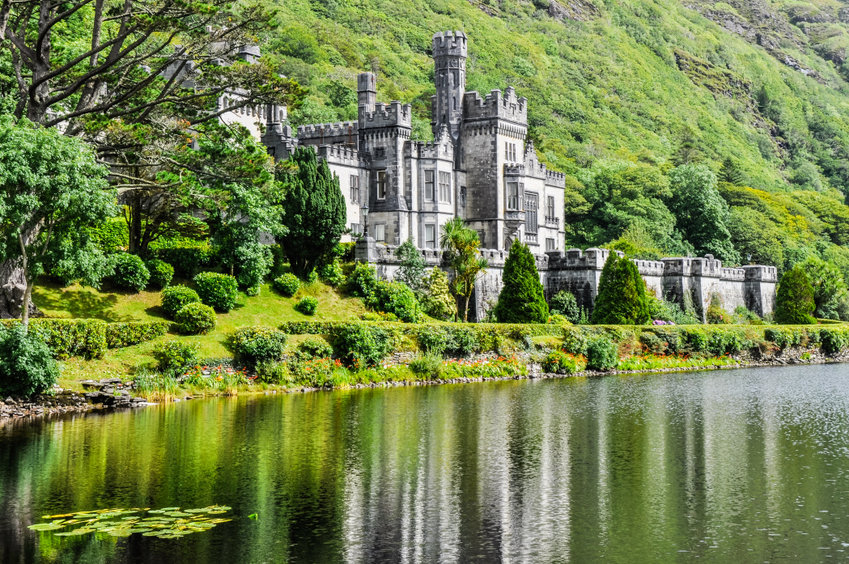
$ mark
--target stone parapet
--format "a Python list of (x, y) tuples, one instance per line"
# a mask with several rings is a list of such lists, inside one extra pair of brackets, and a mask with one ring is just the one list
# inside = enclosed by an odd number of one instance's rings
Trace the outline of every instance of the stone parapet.
[(304, 125), (297, 128), (297, 136), (299, 140), (316, 139), (351, 136), (355, 138), (358, 132), (358, 123), (353, 121), (343, 122)]
[(501, 119), (527, 125), (527, 98), (517, 98), (515, 91), (512, 87), (508, 87), (503, 93), (499, 90), (493, 90), (483, 99), (479, 93), (474, 91), (465, 93), (463, 101), (464, 107), (464, 115), (466, 121)]
[(343, 145), (322, 145), (317, 148), (317, 153), (320, 158), (324, 158), (328, 163), (333, 164), (355, 167), (360, 165), (359, 151), (351, 147)]
[(412, 128), (412, 112), (410, 104), (403, 104), (398, 101), (393, 101), (388, 104), (376, 102), (374, 112), (364, 111), (361, 112), (359, 124), (364, 128), (378, 128), (395, 127)]

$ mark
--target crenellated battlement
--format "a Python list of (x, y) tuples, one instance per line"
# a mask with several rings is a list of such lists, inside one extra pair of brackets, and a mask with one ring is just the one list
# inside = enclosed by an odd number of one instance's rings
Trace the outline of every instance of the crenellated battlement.
[(381, 103), (377, 103), (373, 112), (365, 111), (361, 107), (360, 118), (360, 123), (363, 128), (394, 127), (412, 128), (412, 109), (410, 104), (403, 104), (398, 101), (393, 101), (389, 104)]
[(505, 176), (526, 176), (526, 169), (525, 165), (521, 164), (504, 164), (504, 172)]
[(360, 165), (359, 151), (357, 149), (343, 145), (323, 145), (318, 148), (317, 153), (320, 158), (324, 158), (329, 163), (355, 167)]
[(468, 49), (467, 37), (463, 31), (447, 31), (445, 32), (438, 32), (434, 34), (432, 42), (434, 58), (445, 57), (467, 57)]
[(464, 108), (464, 115), (466, 120), (503, 119), (515, 122), (527, 126), (527, 98), (518, 98), (513, 87), (509, 87), (503, 92), (499, 90), (494, 90), (487, 94), (486, 98), (482, 98), (478, 92), (466, 92), (463, 100)]
[(773, 282), (777, 282), (778, 278), (777, 267), (773, 266), (753, 265), (741, 267), (745, 274), (745, 280), (750, 281)]
[(342, 122), (304, 125), (297, 128), (297, 136), (299, 140), (322, 138), (342, 137), (351, 135), (355, 136), (358, 132), (358, 122), (349, 121), (347, 122)]
[(546, 184), (552, 186), (560, 188), (565, 188), (565, 174), (560, 172), (553, 171), (546, 168), (545, 171)]

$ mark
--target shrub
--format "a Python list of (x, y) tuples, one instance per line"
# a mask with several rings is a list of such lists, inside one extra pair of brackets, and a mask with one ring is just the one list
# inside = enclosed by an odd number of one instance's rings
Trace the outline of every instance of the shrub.
[(201, 301), (196, 291), (183, 285), (177, 285), (163, 289), (160, 296), (161, 306), (169, 318), (174, 319), (178, 311), (190, 303), (198, 303)]
[(333, 353), (333, 349), (327, 342), (322, 339), (311, 338), (304, 341), (300, 344), (298, 346), (295, 353), (296, 358), (300, 360), (308, 360), (318, 358), (330, 358)]
[(257, 327), (245, 327), (237, 330), (229, 339), (229, 344), (237, 359), (249, 366), (255, 366), (261, 362), (276, 361), (282, 359), (287, 336), (281, 331), (276, 329)]
[(743, 339), (741, 335), (734, 331), (716, 331), (709, 334), (706, 351), (715, 356), (721, 356), (725, 354), (735, 354), (741, 351), (744, 345)]
[(112, 254), (127, 249), (129, 245), (129, 232), (126, 220), (122, 217), (111, 218), (99, 225), (90, 232), (93, 241), (104, 254)]
[(587, 333), (578, 328), (566, 327), (563, 330), (563, 340), (562, 351), (576, 355), (586, 355), (588, 342)]
[(26, 397), (46, 392), (54, 385), (60, 374), (59, 367), (47, 343), (34, 331), (27, 332), (21, 324), (7, 329), (0, 326), (0, 393)]
[(336, 355), (350, 366), (357, 368), (376, 366), (388, 355), (391, 345), (388, 332), (382, 328), (360, 324), (343, 325), (332, 332), (331, 338)]
[(442, 328), (433, 326), (425, 325), (421, 326), (417, 334), (417, 338), (419, 349), (427, 354), (441, 356), (449, 346), (449, 336)]
[(341, 263), (337, 260), (333, 260), (320, 266), (318, 270), (318, 277), (325, 283), (333, 287), (339, 287), (345, 280), (345, 276), (342, 269)]
[(493, 313), (500, 323), (544, 323), (548, 320), (549, 309), (544, 297), (543, 290), (535, 260), (528, 246), (515, 240), (510, 249), (505, 264), (503, 274), (503, 286)]
[(211, 264), (214, 253), (209, 241), (198, 241), (186, 238), (159, 239), (150, 245), (150, 251), (152, 256), (174, 266), (176, 274), (182, 278), (191, 278), (197, 272)]
[(849, 333), (846, 329), (830, 328), (824, 328), (820, 330), (820, 337), (822, 344), (822, 348), (825, 353), (831, 355), (835, 355), (841, 352), (849, 346)]
[(169, 286), (174, 276), (174, 268), (170, 264), (158, 259), (152, 259), (145, 264), (150, 274), (149, 282), (151, 286), (161, 290)]
[(455, 318), (457, 310), (456, 302), (450, 291), (448, 278), (444, 272), (438, 268), (434, 266), (423, 279), (421, 293), (420, 302), (423, 312), (429, 316), (442, 321), (449, 321)]
[(150, 277), (150, 273), (140, 257), (127, 253), (120, 253), (113, 256), (113, 264), (114, 268), (113, 273), (110, 278), (113, 285), (119, 289), (136, 292), (140, 292), (146, 288)]
[(565, 353), (561, 351), (553, 351), (546, 356), (542, 363), (542, 368), (544, 372), (558, 374), (573, 374), (582, 370), (587, 366), (581, 357)]
[(238, 284), (235, 277), (225, 274), (209, 272), (205, 272), (199, 274), (194, 277), (194, 282), (199, 296), (203, 303), (213, 308), (216, 312), (224, 313), (228, 312), (235, 307), (238, 295)]
[(778, 289), (774, 317), (777, 322), (783, 324), (815, 324), (817, 320), (812, 316), (815, 310), (814, 289), (805, 271), (800, 264), (787, 271), (782, 277)]
[(307, 296), (298, 301), (294, 306), (295, 310), (305, 315), (311, 316), (315, 314), (317, 310), (318, 306), (318, 300), (313, 297)]
[[(107, 350), (106, 335), (107, 323), (101, 320), (85, 319), (31, 319), (29, 332), (39, 336), (47, 345), (56, 359), (62, 360), (74, 357), (82, 357), (88, 359), (102, 358)], [(0, 320), (0, 326), (13, 328), (21, 325), (20, 320)]]
[(614, 341), (607, 337), (598, 336), (590, 340), (587, 345), (587, 368), (599, 371), (606, 371), (614, 369), (619, 364), (618, 351), (618, 346)]
[(706, 319), (708, 324), (731, 324), (731, 317), (725, 310), (722, 305), (720, 296), (715, 293), (711, 295), (710, 302), (706, 312)]
[(706, 351), (708, 346), (708, 335), (703, 329), (689, 329), (684, 331), (683, 338), (687, 349), (694, 353)]
[(576, 297), (570, 292), (565, 290), (561, 290), (554, 295), (551, 299), (550, 308), (551, 313), (555, 315), (561, 315), (566, 318), (569, 322), (575, 324), (579, 323), (581, 315), (581, 311), (578, 305)]
[(443, 371), (443, 365), (442, 358), (436, 354), (426, 354), (415, 357), (409, 364), (409, 368), (417, 377), (433, 379), (439, 379)]
[(188, 335), (206, 334), (216, 327), (216, 314), (212, 307), (199, 303), (191, 303), (186, 305), (178, 311), (175, 317), (178, 332)]
[(286, 297), (293, 297), (300, 287), (300, 281), (294, 274), (286, 273), (274, 279), (273, 284), (272, 282), (273, 287), (277, 292)]
[(449, 326), (446, 330), (448, 334), (448, 340), (446, 352), (454, 356), (468, 356), (476, 351), (478, 343), (474, 333), (469, 329), (461, 327)]
[(153, 355), (157, 362), (158, 369), (165, 374), (171, 374), (183, 372), (187, 368), (199, 364), (198, 346), (195, 344), (188, 344), (178, 341), (167, 341), (154, 349)]
[(395, 315), (399, 320), (409, 323), (418, 323), (423, 318), (420, 307), (414, 292), (405, 284), (398, 282), (392, 282), (378, 281), (373, 293), (366, 301), (367, 306)]
[(105, 334), (106, 344), (108, 348), (121, 348), (135, 345), (155, 339), (167, 333), (171, 324), (168, 322), (161, 321), (159, 322), (133, 322), (111, 323), (107, 324), (105, 328)]
[(649, 309), (645, 289), (645, 283), (639, 273), (635, 264), (627, 258), (620, 258), (616, 252), (612, 251), (602, 271), (598, 293), (592, 314), (592, 323), (597, 324), (626, 325), (645, 324), (650, 320)]
[(655, 354), (677, 354), (681, 348), (681, 333), (675, 330), (654, 329), (641, 332), (639, 339), (648, 351)]
[(349, 293), (354, 296), (363, 298), (367, 300), (373, 296), (376, 290), (378, 282), (374, 267), (366, 263), (358, 263), (346, 281), (346, 288)]

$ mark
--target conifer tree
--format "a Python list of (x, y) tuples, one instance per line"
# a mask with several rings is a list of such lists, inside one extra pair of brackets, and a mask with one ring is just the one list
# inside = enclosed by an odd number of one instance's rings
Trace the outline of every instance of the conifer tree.
[(330, 171), (326, 161), (318, 161), (315, 150), (310, 147), (299, 147), (291, 157), (292, 171), (285, 174), (284, 180), (286, 188), (282, 203), (283, 213), (283, 225), (288, 230), (286, 234), (278, 237), (278, 242), (287, 254), (293, 274), (305, 279), (314, 269), (319, 260), (334, 248), (345, 229), (347, 220), (345, 203), (338, 180)]
[(635, 264), (627, 258), (619, 257), (617, 253), (611, 252), (602, 272), (597, 296), (592, 314), (592, 323), (597, 324), (621, 324), (625, 325), (644, 324), (650, 321), (649, 306), (644, 283)]
[(775, 319), (778, 323), (787, 324), (815, 324), (816, 320), (813, 315), (816, 306), (814, 298), (814, 288), (804, 268), (800, 265), (796, 265), (782, 276), (778, 289), (776, 300)]
[(431, 317), (444, 321), (449, 321), (455, 318), (457, 311), (456, 302), (450, 291), (449, 281), (447, 275), (437, 267), (433, 267), (423, 279), (420, 303), (424, 312)]
[(502, 323), (544, 323), (548, 320), (549, 309), (544, 297), (543, 289), (536, 266), (535, 260), (528, 246), (516, 240), (511, 247), (505, 263), (503, 274), (503, 287), (494, 310), (495, 318)]

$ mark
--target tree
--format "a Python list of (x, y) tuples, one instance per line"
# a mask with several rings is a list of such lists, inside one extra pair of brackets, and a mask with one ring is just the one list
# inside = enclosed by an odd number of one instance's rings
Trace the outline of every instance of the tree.
[(315, 150), (311, 147), (299, 147), (289, 160), (293, 170), (284, 173), (283, 180), (285, 191), (282, 201), (282, 222), (288, 232), (276, 239), (287, 255), (293, 273), (302, 278), (310, 274), (323, 256), (335, 247), (346, 227), (346, 205), (340, 187), (338, 178), (332, 175), (326, 162), (318, 161)]
[(408, 239), (395, 250), (395, 256), (401, 260), (400, 266), (395, 276), (396, 280), (402, 282), (408, 286), (419, 296), (422, 292), (425, 275), (425, 262), (421, 252), (415, 246), (412, 241)]
[(34, 282), (48, 265), (55, 265), (71, 278), (95, 285), (106, 272), (107, 261), (90, 236), (90, 229), (105, 221), (114, 211), (115, 193), (106, 189), (107, 169), (96, 163), (93, 152), (82, 141), (62, 136), (56, 129), (45, 129), (24, 120), (17, 124), (8, 117), (0, 122), (0, 259), (21, 269), (25, 291), (13, 306), (15, 317), (19, 310), (24, 324), (28, 326), (30, 301)]
[(674, 169), (669, 175), (672, 195), (669, 201), (669, 209), (675, 214), (677, 228), (694, 247), (697, 254), (701, 255), (710, 253), (725, 261), (732, 262), (739, 262), (740, 258), (731, 242), (731, 236), (727, 226), (730, 219), (729, 207), (718, 192), (716, 177), (712, 171), (704, 165), (685, 164)]
[(817, 322), (813, 315), (816, 305), (814, 299), (814, 289), (807, 274), (801, 265), (797, 265), (783, 274), (780, 282), (776, 298), (776, 306), (774, 315), (776, 322), (784, 324), (813, 324)]
[(445, 273), (437, 267), (433, 267), (424, 278), (422, 286), (422, 295), (420, 301), (423, 311), (431, 317), (444, 321), (449, 321), (455, 318), (457, 313), (457, 306), (456, 301), (451, 294), (448, 279)]
[(810, 257), (801, 264), (813, 288), (815, 307), (815, 317), (823, 319), (840, 319), (841, 309), (844, 303), (849, 297), (846, 283), (841, 272), (834, 264), (815, 257)]
[(478, 275), (484, 272), (488, 266), (488, 261), (479, 255), (480, 241), (477, 232), (465, 226), (462, 218), (453, 218), (443, 225), (440, 244), (445, 253), (447, 261), (453, 271), (453, 292), (464, 300), (463, 316), (464, 322), (468, 321), (469, 304)]
[(627, 325), (644, 324), (650, 321), (649, 306), (645, 288), (645, 284), (635, 264), (625, 257), (619, 257), (617, 253), (612, 251), (602, 271), (599, 287), (592, 314), (592, 323), (597, 324), (617, 324)]
[(718, 176), (718, 180), (721, 182), (728, 183), (737, 186), (742, 186), (746, 184), (746, 178), (739, 166), (738, 162), (730, 157), (726, 157), (723, 161)]
[(528, 246), (515, 240), (511, 247), (505, 263), (503, 274), (503, 286), (494, 310), (495, 318), (502, 323), (544, 323), (548, 320), (549, 309), (544, 297), (543, 289), (536, 266), (535, 260)]

